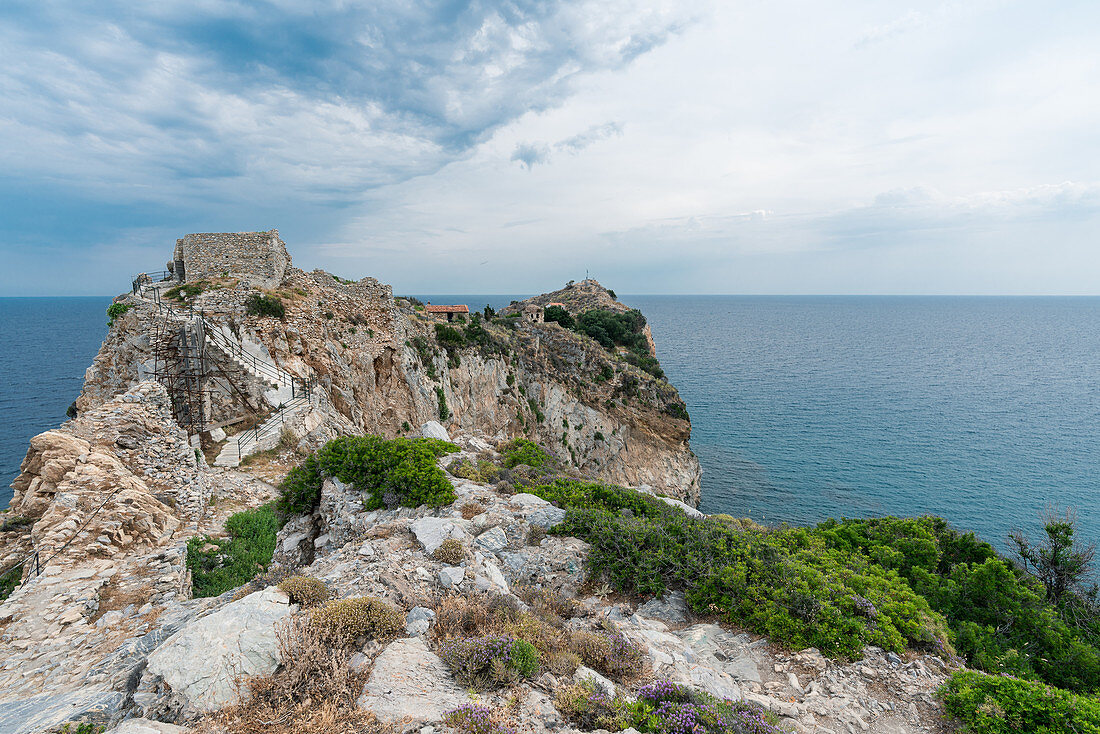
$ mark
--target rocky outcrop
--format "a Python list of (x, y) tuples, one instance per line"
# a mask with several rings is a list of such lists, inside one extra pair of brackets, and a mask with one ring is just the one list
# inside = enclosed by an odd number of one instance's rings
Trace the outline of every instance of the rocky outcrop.
[(253, 593), (208, 616), (192, 621), (166, 640), (149, 655), (146, 670), (134, 699), (147, 715), (171, 710), (183, 718), (192, 718), (196, 713), (207, 712), (241, 702), (239, 679), (246, 676), (272, 674), (281, 660), (275, 626), (293, 611), (287, 595), (273, 588)]
[(444, 713), (470, 701), (469, 695), (455, 682), (439, 657), (430, 651), (422, 639), (416, 637), (394, 641), (382, 651), (375, 660), (370, 677), (358, 702), (360, 707), (373, 713), (385, 724), (401, 723), (406, 730), (417, 724), (440, 721)]

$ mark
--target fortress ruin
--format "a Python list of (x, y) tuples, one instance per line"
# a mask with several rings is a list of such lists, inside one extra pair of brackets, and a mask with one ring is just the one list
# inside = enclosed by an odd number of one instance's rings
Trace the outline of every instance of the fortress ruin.
[(263, 232), (217, 233), (194, 233), (177, 240), (172, 260), (168, 266), (177, 281), (186, 282), (225, 276), (236, 277), (262, 288), (273, 288), (282, 282), (291, 259), (277, 229)]

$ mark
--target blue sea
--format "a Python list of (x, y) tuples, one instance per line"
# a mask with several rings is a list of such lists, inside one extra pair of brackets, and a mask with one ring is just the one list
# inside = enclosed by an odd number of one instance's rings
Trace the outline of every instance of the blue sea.
[[(704, 469), (702, 508), (770, 523), (811, 524), (829, 517), (937, 514), (1003, 548), (1008, 531), (1036, 531), (1038, 514), (1047, 506), (1075, 507), (1085, 535), (1100, 541), (1100, 298), (622, 296), (623, 301), (642, 310), (650, 321), (663, 367), (689, 407), (693, 426), (692, 445)], [(0, 466), (6, 484), (15, 476), (31, 435), (60, 423), (104, 334), (105, 299), (0, 299), (0, 363), (9, 388), (0, 395)], [(501, 307), (517, 296), (434, 296), (424, 300)], [(0, 506), (6, 504), (11, 490), (0, 490)]]

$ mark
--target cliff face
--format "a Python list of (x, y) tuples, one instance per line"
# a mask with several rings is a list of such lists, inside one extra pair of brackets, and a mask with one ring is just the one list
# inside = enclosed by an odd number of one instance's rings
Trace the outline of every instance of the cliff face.
[[(567, 462), (594, 477), (629, 485), (648, 485), (658, 492), (697, 504), (700, 490), (698, 461), (689, 449), (690, 421), (674, 387), (629, 364), (594, 341), (553, 324), (533, 323), (519, 317), (446, 324), (405, 299), (394, 299), (388, 287), (369, 277), (357, 282), (342, 281), (320, 270), (308, 273), (290, 267), (282, 284), (270, 293), (286, 306), (283, 319), (249, 314), (245, 304), (258, 290), (240, 281), (221, 282), (195, 296), (188, 306), (202, 310), (211, 321), (226, 325), (243, 344), (252, 345), (290, 373), (316, 377), (335, 414), (313, 443), (346, 430), (392, 436), (407, 434), (429, 420), (439, 420), (451, 430), (475, 431), (502, 440), (524, 435), (548, 447)], [(158, 314), (147, 302), (127, 296), (137, 306), (118, 321), (89, 371), (77, 409), (87, 410), (152, 373)], [(212, 417), (219, 423), (270, 408), (262, 401), (263, 387), (247, 374), (228, 370), (212, 391)], [(591, 307), (628, 311), (592, 280), (531, 300), (536, 303), (566, 300), (578, 311)]]

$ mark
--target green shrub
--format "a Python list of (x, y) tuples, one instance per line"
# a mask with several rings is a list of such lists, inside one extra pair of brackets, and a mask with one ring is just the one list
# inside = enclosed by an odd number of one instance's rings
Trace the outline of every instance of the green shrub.
[(563, 327), (569, 329), (573, 328), (575, 324), (575, 320), (570, 313), (560, 306), (549, 306), (544, 309), (544, 321), (548, 323), (558, 323)]
[(3, 569), (7, 574), (0, 578), (0, 603), (8, 598), (11, 594), (20, 584), (23, 571), (23, 564), (8, 569)]
[(476, 465), (468, 459), (462, 458), (451, 463), (447, 468), (448, 472), (457, 477), (484, 484), (494, 481), (501, 469), (491, 462), (483, 460), (477, 461)]
[(645, 668), (645, 658), (642, 649), (616, 630), (601, 630), (596, 632), (582, 631), (573, 634), (571, 647), (580, 657), (586, 665), (615, 680), (637, 677)]
[(517, 438), (510, 441), (499, 449), (504, 459), (504, 466), (510, 469), (520, 465), (526, 465), (536, 469), (552, 469), (556, 467), (557, 461), (551, 454), (532, 441), (522, 438)]
[(465, 558), (465, 548), (461, 541), (455, 538), (447, 538), (441, 543), (432, 554), (433, 559), (451, 565), (459, 565)]
[(135, 304), (121, 303), (112, 303), (107, 307), (106, 312), (108, 319), (108, 327), (112, 327), (117, 319), (133, 308)]
[[(271, 503), (254, 509), (236, 513), (226, 521), (225, 528), (228, 539), (218, 539), (207, 536), (197, 536), (190, 539), (187, 545), (187, 566), (192, 575), (193, 597), (217, 596), (227, 591), (241, 586), (266, 570), (270, 564), (276, 546), (276, 535), (280, 526), (275, 509)], [(202, 550), (207, 545), (216, 546), (208, 550)]]
[(1035, 732), (1047, 734), (1076, 734), (1100, 732), (1100, 701), (1094, 698), (1073, 694), (1041, 683), (1000, 676), (994, 676), (963, 669), (953, 674), (941, 689), (945, 712), (965, 726), (966, 731), (985, 734), (1015, 734), (1019, 732)]
[(246, 301), (246, 309), (247, 313), (257, 316), (267, 316), (281, 319), (285, 319), (285, 306), (281, 299), (276, 296), (266, 295), (258, 293), (254, 293)]
[(395, 607), (379, 599), (371, 597), (354, 597), (327, 602), (313, 613), (312, 623), (317, 630), (327, 637), (353, 639), (365, 636), (374, 639), (385, 641), (395, 638), (404, 632), (405, 626), (404, 615)]
[(444, 388), (441, 386), (436, 386), (435, 390), (437, 395), (438, 405), (438, 415), (440, 420), (444, 421), (450, 418), (452, 414), (447, 404)]
[(33, 518), (20, 515), (15, 515), (4, 518), (0, 523), (0, 532), (10, 532), (22, 530), (29, 528), (35, 524), (36, 520)]
[(436, 458), (460, 450), (453, 444), (435, 439), (419, 438), (399, 438), (387, 440), (377, 436), (335, 438), (289, 473), (280, 486), (280, 497), (277, 503), (278, 510), (285, 515), (310, 512), (318, 505), (324, 477), (331, 476), (370, 494), (365, 504), (366, 509), (378, 509), (386, 506), (387, 497), (400, 506), (415, 507), (423, 505), (442, 506), (455, 501), (454, 491), (444, 472), (436, 466)]
[(538, 651), (529, 643), (504, 635), (445, 640), (439, 647), (439, 656), (451, 670), (457, 680), (463, 684), (478, 690), (488, 690), (517, 683), (520, 679), (533, 677), (538, 671)]
[(593, 681), (589, 679), (576, 684), (559, 689), (555, 692), (554, 705), (567, 721), (584, 731), (593, 731), (599, 729), (610, 731), (621, 731), (630, 724), (626, 711), (629, 702), (617, 695), (613, 697), (597, 687)]
[(327, 601), (331, 593), (329, 587), (321, 580), (311, 577), (299, 575), (295, 575), (278, 583), (278, 588), (287, 593), (292, 603), (298, 604), (303, 607), (312, 607)]

